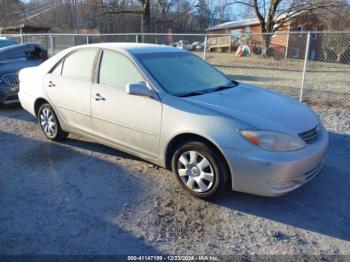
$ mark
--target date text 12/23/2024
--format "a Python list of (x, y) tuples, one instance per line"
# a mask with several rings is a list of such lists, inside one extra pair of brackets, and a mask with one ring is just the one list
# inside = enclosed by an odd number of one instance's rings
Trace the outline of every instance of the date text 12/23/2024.
[(194, 256), (167, 256), (157, 255), (155, 256), (128, 256), (127, 259), (129, 261), (217, 261), (220, 259), (216, 256), (208, 256), (204, 255)]

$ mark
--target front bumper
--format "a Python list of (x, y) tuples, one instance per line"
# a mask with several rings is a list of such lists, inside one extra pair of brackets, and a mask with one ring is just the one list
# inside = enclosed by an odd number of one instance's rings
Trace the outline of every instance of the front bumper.
[(313, 143), (309, 144), (302, 150), (290, 152), (271, 152), (256, 148), (246, 151), (224, 148), (223, 150), (230, 168), (232, 180), (232, 190), (265, 196), (277, 196), (285, 194), (298, 188), (312, 179), (319, 173), (323, 166), (325, 154), (328, 144), (328, 131), (321, 125), (318, 137)]
[(9, 104), (15, 104), (19, 103), (18, 93), (19, 89), (18, 85), (6, 86), (8, 85), (0, 85), (0, 104), (8, 105)]

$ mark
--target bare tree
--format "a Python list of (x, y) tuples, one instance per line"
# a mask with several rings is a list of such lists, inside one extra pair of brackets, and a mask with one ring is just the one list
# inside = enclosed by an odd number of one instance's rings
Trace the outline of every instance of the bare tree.
[(260, 23), (261, 31), (264, 35), (263, 36), (263, 49), (262, 53), (265, 57), (267, 55), (269, 50), (271, 42), (272, 34), (285, 26), (297, 15), (304, 12), (310, 12), (316, 10), (320, 10), (325, 9), (334, 8), (339, 5), (340, 0), (268, 0), (234, 0), (229, 3), (232, 4), (240, 4), (252, 8), (254, 12)]
[[(192, 0), (190, 3), (186, 0), (159, 0), (155, 1), (147, 0), (138, 0), (139, 8), (135, 5), (126, 6), (124, 1), (117, 1), (119, 0), (103, 4), (104, 11), (103, 14), (141, 14), (141, 32), (151, 32), (151, 24), (168, 24), (190, 12), (197, 6), (197, 0)], [(151, 12), (152, 7), (157, 10), (155, 12)]]
[(136, 8), (136, 6), (126, 7), (125, 3), (122, 3), (125, 1), (115, 1), (106, 3), (106, 4), (102, 3), (102, 7), (105, 11), (104, 10), (103, 15), (110, 14), (140, 14), (141, 16), (141, 32), (150, 32), (151, 24), (151, 15), (150, 0), (138, 0), (139, 6), (139, 8)]
[(18, 0), (0, 0), (0, 27), (5, 27), (9, 25), (15, 21), (18, 16), (22, 15), (23, 9), (22, 3)]
[(200, 0), (198, 1), (197, 10), (197, 14), (199, 18), (199, 23), (200, 29), (201, 31), (205, 29), (209, 25), (210, 19), (211, 14), (209, 9), (208, 4), (205, 0)]
[[(209, 26), (209, 18), (211, 14), (208, 6), (209, 0), (27, 0), (23, 3), (25, 11), (19, 19), (32, 22), (38, 25), (43, 25), (51, 27), (52, 31), (59, 32), (74, 32), (77, 28), (81, 28), (81, 32), (100, 32), (104, 33), (117, 32), (167, 32), (171, 29), (174, 32), (201, 32)], [(9, 4), (4, 4), (5, 7), (0, 12), (9, 13)], [(0, 0), (0, 4), (9, 2), (17, 0)], [(0, 22), (4, 17), (0, 15)], [(80, 19), (76, 19), (78, 13)]]
[[(333, 33), (326, 33), (322, 35), (322, 47), (325, 60), (334, 60), (337, 62), (350, 62), (350, 34), (340, 33), (335, 32)], [(342, 0), (343, 5), (340, 7), (338, 7), (324, 11), (320, 10), (318, 13), (320, 19), (325, 27), (324, 29), (328, 31), (346, 31), (350, 30), (350, 6), (346, 0)]]

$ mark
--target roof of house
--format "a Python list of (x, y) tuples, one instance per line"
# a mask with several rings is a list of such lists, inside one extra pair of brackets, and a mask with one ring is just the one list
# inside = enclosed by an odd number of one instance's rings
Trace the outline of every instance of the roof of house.
[(3, 33), (18, 33), (20, 32), (27, 33), (46, 32), (51, 29), (49, 28), (51, 27), (45, 26), (39, 25), (39, 24), (28, 21), (25, 22), (4, 27), (0, 27), (0, 32)]
[[(250, 19), (246, 19), (237, 21), (231, 21), (216, 25), (217, 26), (210, 27), (205, 30), (207, 31), (212, 31), (226, 29), (233, 29), (242, 27), (247, 26), (256, 25), (260, 24), (260, 22), (258, 18), (254, 18)], [(283, 19), (287, 16), (290, 17), (294, 17), (299, 15), (305, 13), (305, 11), (300, 11), (302, 12), (297, 11), (293, 13), (284, 13), (276, 16), (277, 22)]]
[(245, 26), (255, 25), (259, 24), (259, 20), (256, 18), (252, 18), (254, 19), (246, 19), (238, 21), (231, 21), (220, 24), (206, 29), (208, 31), (218, 30), (225, 29), (230, 29), (237, 28)]

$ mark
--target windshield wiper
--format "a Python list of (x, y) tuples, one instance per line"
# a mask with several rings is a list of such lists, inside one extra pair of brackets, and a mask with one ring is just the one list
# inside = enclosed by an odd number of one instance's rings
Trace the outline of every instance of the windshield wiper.
[(232, 81), (233, 82), (225, 85), (221, 85), (211, 89), (206, 90), (206, 93), (211, 92), (213, 92), (223, 90), (232, 88), (238, 85), (238, 84), (239, 83)]
[(221, 85), (223, 86), (219, 86), (215, 88), (211, 89), (209, 89), (213, 92), (222, 90), (227, 89), (234, 87), (236, 86), (234, 85)]
[(187, 93), (179, 96), (183, 97), (186, 97), (191, 96), (200, 95), (204, 94), (218, 91), (226, 89), (232, 88), (238, 85), (238, 83), (234, 81), (231, 81), (233, 82), (225, 85), (221, 85), (214, 88), (204, 90), (200, 91), (196, 91)]
[(186, 93), (182, 95), (179, 96), (181, 97), (185, 97), (192, 96), (201, 95), (207, 93), (207, 90), (203, 90), (205, 91), (197, 91)]

